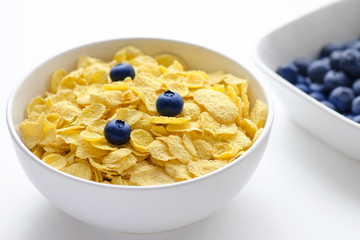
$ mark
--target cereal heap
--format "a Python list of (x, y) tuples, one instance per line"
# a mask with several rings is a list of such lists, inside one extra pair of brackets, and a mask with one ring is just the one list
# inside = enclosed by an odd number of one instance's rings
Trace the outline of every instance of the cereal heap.
[[(267, 113), (267, 106), (258, 99), (250, 111), (247, 93), (248, 81), (220, 71), (208, 74), (202, 71), (187, 70), (183, 62), (176, 57), (168, 54), (159, 55), (154, 58), (145, 54), (134, 46), (127, 46), (116, 52), (111, 62), (87, 56), (80, 56), (77, 68), (69, 73), (63, 69), (56, 70), (51, 79), (51, 92), (46, 92), (45, 97), (36, 96), (27, 107), (27, 118), (20, 125), (25, 144), (35, 155), (51, 166), (64, 172), (81, 178), (98, 182), (125, 185), (152, 185), (167, 184), (190, 179), (206, 174), (224, 166), (243, 154), (256, 140), (262, 132)], [(161, 116), (157, 111), (155, 103), (159, 95), (168, 90), (176, 92), (183, 98), (183, 108), (180, 114), (174, 117)], [(120, 146), (109, 143), (104, 136), (104, 128), (108, 122), (120, 118), (131, 127), (130, 142)], [(124, 62), (131, 64), (137, 73), (133, 80), (129, 77), (122, 81), (112, 82), (109, 76), (110, 70), (116, 65)]]

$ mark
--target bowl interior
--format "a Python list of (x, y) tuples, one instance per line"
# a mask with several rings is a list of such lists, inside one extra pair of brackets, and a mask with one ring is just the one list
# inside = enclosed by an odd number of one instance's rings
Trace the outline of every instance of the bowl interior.
[(244, 68), (239, 64), (224, 56), (211, 50), (194, 45), (181, 42), (167, 40), (153, 39), (121, 39), (96, 43), (87, 45), (73, 49), (58, 55), (45, 62), (31, 73), (25, 79), (15, 91), (9, 104), (10, 109), (12, 113), (12, 118), (13, 124), (17, 125), (21, 123), (26, 116), (26, 106), (36, 95), (43, 95), (49, 89), (50, 85), (49, 80), (51, 76), (56, 69), (63, 68), (69, 71), (75, 68), (79, 56), (86, 55), (103, 59), (109, 61), (112, 59), (114, 53), (122, 47), (129, 45), (133, 45), (144, 51), (145, 53), (153, 56), (158, 54), (167, 53), (173, 54), (181, 58), (190, 69), (201, 70), (208, 72), (222, 70), (247, 79), (250, 81), (249, 95), (250, 105), (258, 98), (269, 105), (269, 99), (260, 83)]

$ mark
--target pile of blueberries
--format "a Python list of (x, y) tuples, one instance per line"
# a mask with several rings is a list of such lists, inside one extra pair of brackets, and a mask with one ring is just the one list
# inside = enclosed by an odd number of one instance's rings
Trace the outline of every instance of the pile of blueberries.
[(334, 43), (325, 45), (319, 52), (315, 59), (297, 58), (279, 67), (276, 72), (285, 79), (303, 91), (327, 106), (354, 121), (360, 124), (360, 38), (353, 41), (344, 43)]

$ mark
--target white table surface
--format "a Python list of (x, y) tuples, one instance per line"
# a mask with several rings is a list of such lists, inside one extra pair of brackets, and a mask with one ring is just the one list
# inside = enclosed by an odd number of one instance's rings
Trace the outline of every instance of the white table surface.
[(199, 239), (265, 239), (269, 240), (306, 239), (360, 239), (360, 164), (335, 151), (300, 128), (289, 119), (273, 91), (276, 110), (276, 114), (270, 143), (259, 167), (247, 186), (228, 204), (215, 214), (199, 222), (183, 228), (163, 233), (147, 235), (130, 235), (111, 232), (93, 227), (78, 221), (61, 212), (45, 199), (29, 182), (16, 158), (7, 129), (5, 119), (5, 109), (9, 92), (30, 70), (46, 59), (69, 48), (99, 40), (127, 37), (155, 37), (181, 40), (205, 46), (220, 52), (242, 63), (257, 74), (259, 70), (255, 67), (251, 59), (251, 51), (254, 46), (254, 41), (265, 32), (303, 14), (334, 1), (314, 0), (293, 1), (283, 0), (198, 1), (194, 0), (171, 1), (153, 0), (133, 1), (110, 0), (96, 1), (74, 0), (52, 1), (0, 0), (0, 65), (1, 149), (2, 157), (0, 161), (0, 240), (14, 240), (85, 239), (89, 240), (108, 239)]

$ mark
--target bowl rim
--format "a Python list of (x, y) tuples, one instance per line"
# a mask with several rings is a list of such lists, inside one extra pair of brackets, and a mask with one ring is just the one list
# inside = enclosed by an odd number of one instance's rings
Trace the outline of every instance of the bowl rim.
[(300, 97), (304, 98), (308, 102), (315, 105), (324, 111), (328, 114), (334, 116), (337, 121), (343, 124), (347, 124), (356, 130), (360, 132), (360, 124), (354, 121), (330, 108), (326, 106), (309, 95), (299, 89), (294, 85), (290, 83), (285, 79), (278, 75), (276, 72), (266, 65), (260, 57), (260, 47), (265, 40), (272, 35), (276, 34), (276, 32), (288, 27), (295, 23), (315, 14), (328, 8), (336, 8), (337, 5), (344, 4), (348, 4), (352, 2), (352, 0), (343, 0), (341, 1), (336, 1), (313, 10), (275, 28), (263, 34), (257, 39), (255, 43), (255, 47), (252, 51), (251, 55), (254, 62), (261, 70), (273, 79), (284, 87), (292, 91)]
[[(203, 181), (229, 169), (236, 164), (242, 164), (244, 158), (253, 152), (261, 142), (265, 141), (266, 136), (270, 134), (272, 128), (274, 116), (274, 104), (265, 82), (256, 77), (249, 69), (242, 64), (223, 54), (211, 49), (195, 44), (183, 41), (160, 38), (135, 37), (133, 38), (117, 38), (92, 42), (74, 47), (56, 54), (51, 57), (44, 60), (24, 76), (15, 86), (12, 90), (8, 98), (6, 109), (6, 119), (8, 130), (13, 141), (26, 156), (32, 161), (49, 171), (62, 177), (84, 184), (91, 186), (105, 188), (131, 190), (131, 191), (144, 190), (163, 189), (179, 187), (190, 184)], [(85, 47), (90, 47), (94, 45), (105, 44), (112, 42), (139, 41), (162, 41), (191, 46), (202, 49), (206, 51), (214, 53), (226, 59), (235, 63), (251, 76), (258, 84), (264, 93), (264, 97), (267, 101), (268, 111), (266, 121), (262, 133), (252, 146), (239, 157), (222, 167), (214, 171), (207, 174), (190, 179), (168, 184), (143, 186), (106, 184), (80, 178), (64, 172), (53, 167), (38, 158), (27, 148), (18, 135), (16, 131), (16, 126), (13, 121), (12, 114), (12, 110), (15, 97), (16, 94), (23, 84), (36, 70), (40, 68), (48, 62), (61, 56)]]

